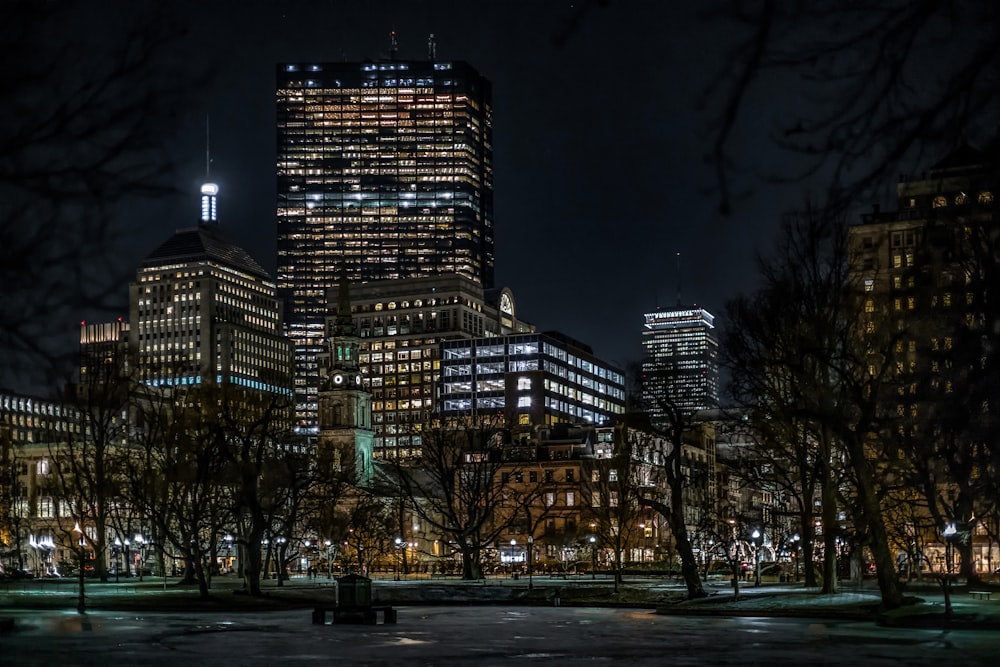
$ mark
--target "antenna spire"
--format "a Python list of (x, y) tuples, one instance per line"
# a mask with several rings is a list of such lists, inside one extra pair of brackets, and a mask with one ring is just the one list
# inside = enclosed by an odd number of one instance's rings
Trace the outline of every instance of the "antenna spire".
[(676, 253), (677, 284), (677, 305), (679, 308), (682, 304), (681, 295), (682, 290), (681, 289), (682, 274), (681, 269), (681, 254), (678, 250)]
[(210, 180), (210, 115), (206, 113), (206, 155), (205, 159), (206, 173), (206, 181)]
[(397, 35), (395, 30), (390, 30), (390, 60), (395, 60), (397, 55), (398, 48)]
[(428, 40), (428, 57), (431, 62), (436, 62), (436, 42), (434, 33), (430, 33)]
[(201, 210), (200, 225), (210, 225), (217, 224), (217, 205), (218, 185), (210, 181), (210, 116), (206, 113), (206, 182), (202, 184), (200, 191), (201, 193)]

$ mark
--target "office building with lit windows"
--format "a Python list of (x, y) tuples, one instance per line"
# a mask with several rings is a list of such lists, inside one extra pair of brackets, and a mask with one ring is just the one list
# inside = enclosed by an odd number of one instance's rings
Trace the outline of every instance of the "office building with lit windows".
[(307, 433), (315, 430), (319, 373), (316, 357), (322, 350), (326, 293), (343, 277), (353, 283), (424, 277), (444, 273), (461, 275), (490, 290), (494, 279), (493, 194), (491, 83), (470, 66), (461, 62), (391, 61), (357, 63), (281, 64), (277, 67), (277, 175), (278, 287), (289, 332), (295, 346), (297, 425)]
[(643, 355), (642, 362), (642, 401), (654, 421), (664, 416), (664, 405), (670, 405), (689, 415), (700, 410), (718, 407), (718, 342), (714, 326), (714, 317), (706, 309), (678, 307), (673, 309), (662, 309), (646, 314), (642, 338)]
[(245, 251), (224, 238), (215, 219), (217, 189), (210, 184), (203, 186), (202, 219), (197, 226), (178, 230), (140, 263), (135, 283), (130, 285), (129, 350), (141, 381), (152, 386), (197, 386), (208, 384), (236, 386), (263, 393), (291, 396), (293, 359), (290, 342), (283, 331), (276, 286), (265, 270)]
[(470, 417), (475, 420), (498, 419), (498, 423), (513, 426), (542, 426), (558, 424), (606, 424), (625, 410), (624, 373), (595, 357), (588, 346), (556, 332), (546, 332), (442, 342), (441, 349), (440, 415), (444, 418)]
[[(430, 420), (437, 411), (436, 395), (441, 371), (441, 342), (456, 340), (466, 341), (484, 337), (495, 338), (515, 332), (534, 332), (533, 326), (518, 319), (512, 292), (506, 288), (484, 290), (480, 284), (464, 276), (452, 274), (402, 280), (390, 280), (350, 285), (349, 297), (354, 328), (360, 341), (359, 364), (363, 385), (372, 395), (373, 457), (380, 459), (392, 456), (413, 457), (420, 448), (420, 426)], [(339, 288), (329, 292), (328, 312), (337, 313), (339, 306)], [(327, 339), (335, 338), (337, 316), (330, 316), (327, 325)], [(321, 353), (321, 366), (327, 365)]]

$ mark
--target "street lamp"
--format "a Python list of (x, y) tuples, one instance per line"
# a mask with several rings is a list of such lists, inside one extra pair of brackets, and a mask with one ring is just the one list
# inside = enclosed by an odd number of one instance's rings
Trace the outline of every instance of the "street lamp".
[(957, 529), (955, 523), (949, 523), (944, 528), (942, 533), (945, 540), (945, 567), (946, 569), (944, 586), (945, 610), (946, 616), (950, 617), (952, 612), (950, 594), (952, 575), (952, 561), (953, 541), (954, 537), (957, 533)]
[(121, 553), (122, 541), (117, 537), (115, 537), (114, 544), (113, 555), (115, 558), (116, 567), (115, 574), (115, 580), (117, 584), (119, 581), (119, 576), (121, 568)]
[(528, 544), (527, 559), (527, 565), (529, 580), (529, 590), (533, 590), (533, 536), (529, 535), (527, 539)]
[(124, 547), (123, 553), (124, 557), (125, 575), (126, 577), (130, 576), (129, 558), (130, 552), (130, 542), (128, 538), (126, 538), (123, 543)]
[(799, 533), (795, 533), (791, 539), (793, 547), (793, 553), (795, 572), (795, 581), (798, 582), (799, 580), (799, 558), (798, 553), (800, 537)]
[(596, 554), (596, 536), (590, 534), (589, 539), (592, 556), (592, 580), (596, 580), (596, 567), (597, 563)]
[(328, 574), (327, 578), (332, 580), (332, 543), (330, 539), (325, 540), (325, 544), (327, 552), (328, 570)]
[(399, 566), (399, 560), (401, 557), (401, 550), (403, 546), (403, 541), (401, 537), (397, 536), (394, 540), (397, 552), (397, 556), (394, 562), (395, 573), (394, 580), (396, 581), (400, 581)]
[(760, 551), (759, 553), (760, 546), (761, 534), (758, 529), (754, 529), (751, 535), (753, 541), (754, 547), (755, 571), (755, 587), (759, 587), (760, 583)]
[(142, 582), (146, 561), (146, 551), (147, 543), (145, 537), (140, 533), (136, 533), (133, 540), (137, 550), (140, 556), (140, 560), (137, 566), (139, 581)]

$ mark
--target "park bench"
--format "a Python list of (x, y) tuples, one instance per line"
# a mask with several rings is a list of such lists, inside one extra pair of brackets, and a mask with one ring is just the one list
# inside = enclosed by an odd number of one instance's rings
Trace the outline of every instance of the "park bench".
[(983, 600), (991, 600), (992, 591), (985, 591), (973, 590), (968, 593), (976, 599)]

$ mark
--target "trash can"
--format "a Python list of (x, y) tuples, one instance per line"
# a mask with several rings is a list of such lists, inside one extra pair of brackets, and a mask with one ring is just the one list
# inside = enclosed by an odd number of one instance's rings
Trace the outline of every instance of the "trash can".
[(370, 607), (372, 604), (372, 584), (370, 579), (356, 574), (351, 574), (337, 579), (337, 595), (338, 605), (342, 607)]

